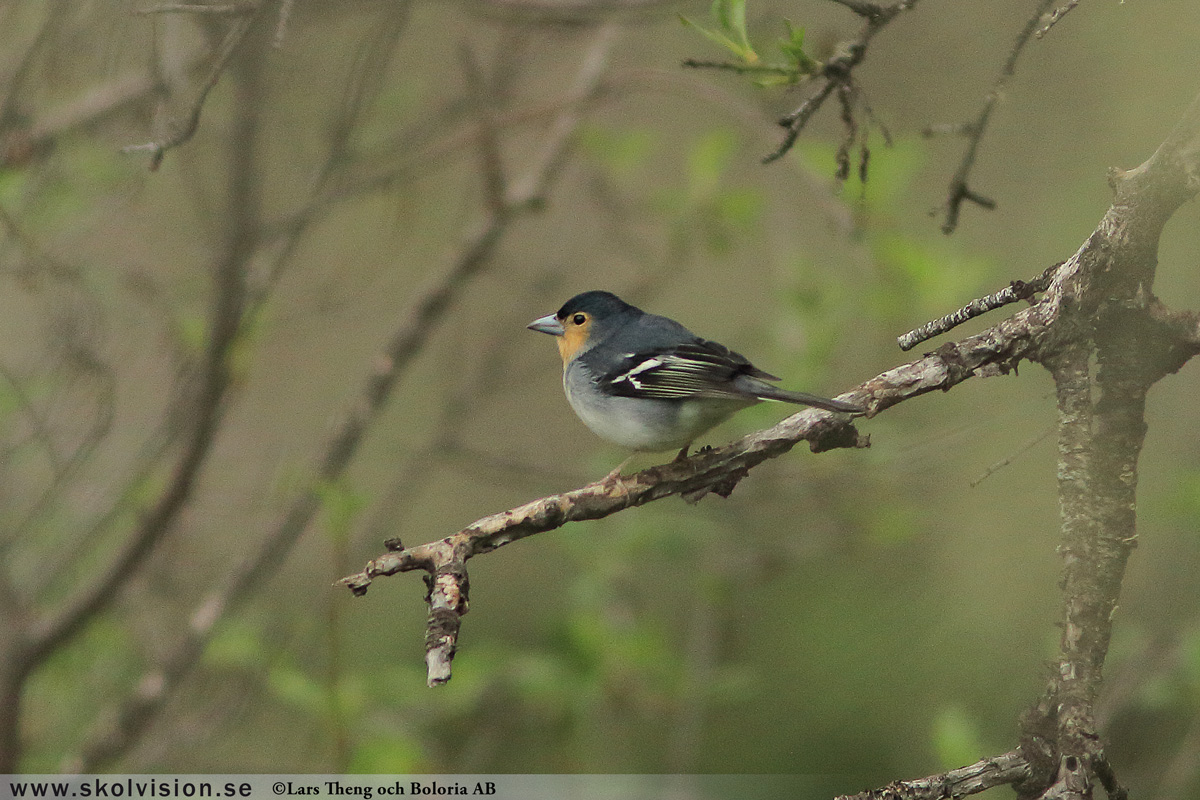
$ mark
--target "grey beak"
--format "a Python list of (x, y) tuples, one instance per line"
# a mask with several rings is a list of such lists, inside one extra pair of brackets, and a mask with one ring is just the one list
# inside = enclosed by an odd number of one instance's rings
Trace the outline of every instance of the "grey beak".
[(557, 336), (562, 336), (565, 332), (564, 328), (554, 314), (549, 314), (534, 321), (527, 326), (528, 329)]

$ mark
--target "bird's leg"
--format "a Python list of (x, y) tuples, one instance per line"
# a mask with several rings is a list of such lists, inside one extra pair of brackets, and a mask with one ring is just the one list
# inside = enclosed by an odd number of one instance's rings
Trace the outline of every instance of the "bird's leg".
[(678, 453), (673, 460), (673, 462), (679, 462), (687, 459), (689, 452), (691, 442), (686, 443)]

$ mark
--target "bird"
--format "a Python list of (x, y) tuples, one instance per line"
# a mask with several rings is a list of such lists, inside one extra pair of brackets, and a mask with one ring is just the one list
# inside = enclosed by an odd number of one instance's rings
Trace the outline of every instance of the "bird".
[[(693, 440), (739, 411), (768, 399), (850, 414), (865, 414), (867, 409), (855, 403), (781, 389), (767, 382), (781, 379), (754, 366), (747, 358), (719, 343), (699, 337), (674, 319), (645, 312), (607, 291), (594, 290), (580, 293), (566, 301), (556, 312), (534, 320), (527, 328), (554, 336), (563, 362), (563, 386), (568, 403), (585, 425), (603, 439), (637, 453), (679, 449), (675, 460), (686, 458)], [(604, 479), (610, 482), (618, 478), (628, 458)]]

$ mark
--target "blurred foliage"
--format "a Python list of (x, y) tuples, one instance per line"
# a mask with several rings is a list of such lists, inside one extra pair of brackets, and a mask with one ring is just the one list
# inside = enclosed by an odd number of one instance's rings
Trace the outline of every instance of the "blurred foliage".
[[(953, 240), (938, 232), (937, 213), (962, 142), (919, 139), (923, 126), (973, 115), (1027, 10), (974, 0), (952, 15), (933, 4), (880, 36), (856, 81), (895, 136), (890, 148), (872, 131), (868, 180), (834, 181), (841, 131), (834, 111), (817, 116), (787, 160), (761, 166), (799, 92), (752, 85), (799, 79), (861, 23), (836, 3), (718, 2), (712, 7), (629, 20), (602, 96), (587, 107), (578, 142), (540, 214), (511, 227), (492, 264), (451, 305), (343, 477), (316, 486), (320, 520), (217, 633), (163, 716), (115, 768), (133, 771), (730, 772), (832, 775), (840, 792), (933, 772), (1013, 746), (1018, 713), (1039, 694), (1058, 633), (1054, 444), (1024, 445), (1054, 420), (1048, 379), (1033, 367), (906, 403), (860, 425), (873, 439), (869, 451), (792, 454), (759, 467), (728, 501), (664, 502), (521, 541), (471, 563), (472, 596), (450, 685), (425, 688), (423, 585), (412, 573), (378, 580), (363, 600), (331, 585), (397, 535), (410, 545), (439, 538), (485, 514), (600, 477), (626, 456), (589, 435), (562, 400), (555, 349), (522, 326), (577, 291), (604, 287), (732, 346), (795, 388), (833, 394), (904, 361), (895, 336), (1071, 254), (1109, 202), (1103, 170), (1147, 157), (1194, 92), (1195, 13), (1186, 0), (1145, 7), (1080, 5), (1022, 63), (981, 151), (976, 177), (999, 209), (968, 209)], [(199, 602), (254, 550), (312, 476), (333, 422), (353, 407), (387, 337), (482, 216), (477, 97), (452, 65), (466, 40), (485, 74), (501, 162), (511, 180), (530, 164), (589, 43), (589, 30), (456, 4), (366, 3), (297, 5), (278, 47), (269, 47), (252, 164), (266, 231), (247, 267), (257, 305), (240, 337), (221, 431), (185, 515), (107, 612), (35, 674), (25, 693), (25, 769), (52, 771), (171, 648)], [(147, 140), (185, 105), (199, 73), (150, 59), (204, 43), (218, 29), (184, 14), (130, 17), (122, 4), (74, 7), (16, 100), (30, 119), (120, 78), (168, 67), (173, 92), (59, 137), (44, 158), (0, 169), (0, 208), (15, 225), (0, 230), (0, 504), (2, 563), (17, 592), (49, 606), (99, 574), (169, 478), (177, 432), (209, 334), (212, 260), (229, 225), (223, 193), (236, 114), (228, 74), (212, 93), (196, 136), (151, 173), (119, 147)], [(1190, 366), (1153, 393), (1139, 504), (1141, 543), (1130, 570), (1112, 649), (1111, 757), (1139, 796), (1151, 797), (1199, 711), (1200, 450), (1188, 433), (1197, 390)], [(1181, 307), (1200, 304), (1191, 263), (1200, 235), (1186, 207), (1163, 241), (1163, 295)], [(43, 21), (30, 4), (1, 10), (7, 76)], [(742, 77), (676, 68), (713, 42), (744, 65), (789, 71)], [(104, 409), (103, 374), (115, 385), (110, 428), (65, 481), (57, 478)], [(788, 409), (763, 403), (706, 437), (713, 444), (781, 419)], [(278, 233), (305, 213), (310, 226), (292, 243)], [(970, 481), (1009, 456), (1013, 461), (976, 486)]]
[(761, 87), (774, 87), (794, 85), (815, 72), (820, 65), (804, 50), (805, 30), (796, 27), (788, 20), (783, 20), (787, 35), (774, 43), (784, 58), (783, 63), (763, 63), (759, 54), (751, 44), (747, 27), (746, 0), (713, 0), (710, 11), (713, 27), (707, 27), (681, 14), (681, 22), (699, 33), (705, 38), (732, 53), (738, 59), (735, 63), (705, 62), (701, 64), (689, 59), (689, 65), (725, 68), (755, 75), (754, 84)]
[(979, 739), (979, 733), (974, 722), (962, 708), (957, 706), (946, 706), (941, 709), (935, 718), (932, 733), (933, 745), (942, 769), (947, 770), (973, 763), (990, 754), (983, 746)]

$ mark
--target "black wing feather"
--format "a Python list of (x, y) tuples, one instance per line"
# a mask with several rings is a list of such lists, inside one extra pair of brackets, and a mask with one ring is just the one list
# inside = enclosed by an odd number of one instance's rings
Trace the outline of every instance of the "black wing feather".
[(610, 372), (604, 382), (612, 393), (621, 396), (679, 400), (693, 398), (739, 399), (753, 396), (735, 386), (734, 381), (740, 374), (763, 380), (778, 380), (778, 378), (755, 367), (743, 356), (714, 341), (697, 339), (693, 341), (664, 348), (652, 349), (627, 356), (618, 368)]

